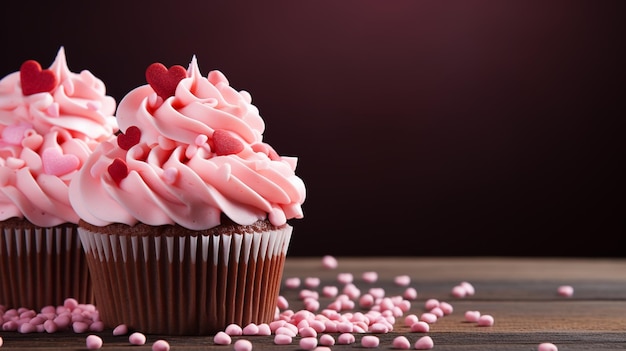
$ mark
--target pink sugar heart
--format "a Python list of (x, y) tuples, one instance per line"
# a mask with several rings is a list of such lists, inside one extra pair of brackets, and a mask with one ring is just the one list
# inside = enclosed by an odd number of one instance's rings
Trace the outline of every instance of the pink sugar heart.
[(215, 153), (219, 156), (232, 154), (236, 154), (242, 151), (244, 147), (241, 141), (232, 136), (227, 130), (218, 129), (214, 131), (213, 137), (214, 149)]
[(128, 168), (126, 164), (123, 160), (117, 158), (108, 166), (107, 170), (118, 186), (122, 179), (126, 178), (128, 175)]
[(156, 63), (156, 62), (147, 67), (145, 75), (146, 79), (149, 84), (157, 94), (159, 96), (165, 100), (169, 97), (174, 95), (178, 83), (183, 79), (187, 77), (187, 72), (185, 68), (179, 65), (171, 66), (169, 69), (161, 63)]
[(15, 145), (20, 145), (24, 139), (26, 130), (34, 128), (33, 126), (27, 123), (19, 123), (21, 124), (6, 126), (2, 131), (1, 136), (2, 140), (8, 144)]
[(34, 60), (27, 60), (20, 66), (20, 76), (22, 91), (23, 95), (30, 95), (42, 92), (49, 92), (56, 88), (58, 81), (56, 76), (53, 71), (49, 70), (50, 69), (43, 70), (38, 62)]
[(65, 174), (78, 169), (80, 162), (77, 156), (72, 154), (62, 154), (58, 149), (53, 147), (49, 147), (43, 151), (42, 156), (42, 162), (45, 174), (48, 174), (58, 176)]
[(141, 136), (141, 131), (138, 127), (134, 126), (127, 127), (126, 133), (120, 133), (117, 137), (117, 142), (120, 147), (125, 150), (129, 150), (133, 146), (139, 143)]

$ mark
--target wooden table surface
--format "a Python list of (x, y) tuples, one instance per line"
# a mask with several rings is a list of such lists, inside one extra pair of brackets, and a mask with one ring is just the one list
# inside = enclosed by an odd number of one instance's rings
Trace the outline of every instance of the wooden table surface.
[[(450, 303), (454, 308), (453, 312), (434, 323), (427, 334), (434, 340), (434, 350), (536, 350), (541, 342), (551, 342), (558, 346), (559, 351), (570, 350), (626, 350), (626, 259), (519, 258), (338, 258), (339, 268), (332, 270), (324, 269), (319, 258), (304, 258), (288, 257), (283, 278), (298, 277), (303, 280), (308, 277), (319, 277), (321, 281), (318, 291), (325, 285), (343, 286), (336, 281), (338, 273), (353, 273), (355, 284), (364, 292), (374, 287), (384, 288), (388, 296), (401, 295), (406, 288), (394, 284), (394, 277), (407, 274), (418, 294), (407, 314), (421, 315), (426, 299), (433, 298)], [(52, 334), (20, 334), (16, 332), (0, 332), (4, 342), (1, 350), (86, 350), (85, 335), (68, 332)], [(168, 340), (172, 350), (233, 350), (233, 345), (215, 345), (212, 337), (189, 337), (148, 335), (148, 342), (142, 346), (131, 346), (127, 336), (113, 336), (111, 329), (98, 333), (104, 341), (103, 350), (150, 350), (153, 342), (158, 339)], [(412, 344), (425, 333), (412, 333), (404, 324), (404, 317), (399, 317), (391, 333), (377, 334), (381, 342), (376, 350), (392, 350), (392, 340), (399, 335), (407, 337)], [(253, 350), (299, 350), (298, 337), (289, 345), (273, 345), (273, 336), (245, 336), (253, 345)], [(479, 327), (464, 320), (464, 311), (475, 310), (494, 316), (495, 324), (490, 327)], [(462, 281), (469, 281), (475, 288), (475, 295), (463, 298), (452, 297), (451, 289)], [(298, 296), (300, 289), (282, 289), (280, 293), (288, 299), (291, 309), (298, 310), (304, 307)], [(331, 350), (352, 350), (365, 349), (360, 345), (361, 334), (355, 334), (356, 343), (349, 345), (334, 345)], [(558, 296), (557, 289), (561, 284), (574, 286), (574, 295), (570, 297)], [(374, 283), (363, 282), (362, 273), (369, 271), (378, 272), (378, 280)], [(322, 307), (333, 299), (321, 297)]]

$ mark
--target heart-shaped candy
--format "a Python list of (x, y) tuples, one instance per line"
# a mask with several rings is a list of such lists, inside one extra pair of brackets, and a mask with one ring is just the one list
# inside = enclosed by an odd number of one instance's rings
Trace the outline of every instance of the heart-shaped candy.
[(126, 178), (128, 174), (128, 168), (124, 161), (118, 158), (117, 158), (108, 166), (107, 170), (108, 172), (111, 176), (118, 186), (122, 179)]
[(139, 143), (141, 136), (141, 131), (138, 127), (134, 126), (127, 127), (126, 133), (120, 133), (117, 137), (117, 142), (120, 148), (125, 150), (129, 150), (133, 146)]
[(187, 77), (187, 72), (185, 68), (179, 65), (172, 66), (168, 69), (162, 63), (152, 63), (146, 70), (146, 80), (156, 93), (159, 96), (164, 99), (174, 95), (178, 83), (183, 79)]
[(62, 154), (60, 150), (54, 147), (49, 147), (44, 150), (42, 154), (42, 161), (44, 172), (51, 175), (60, 176), (68, 173), (77, 169), (78, 169), (80, 162), (77, 156), (72, 154)]
[(242, 151), (244, 147), (241, 141), (232, 136), (228, 131), (220, 129), (216, 129), (213, 134), (214, 153), (219, 156), (231, 154), (236, 154)]
[(25, 96), (43, 92), (49, 92), (56, 88), (58, 81), (54, 72), (48, 69), (43, 70), (38, 62), (34, 60), (27, 60), (20, 66), (20, 76), (22, 92)]

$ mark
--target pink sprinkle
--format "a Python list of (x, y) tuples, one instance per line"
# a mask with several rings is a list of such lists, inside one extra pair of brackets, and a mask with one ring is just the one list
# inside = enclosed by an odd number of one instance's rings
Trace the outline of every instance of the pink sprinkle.
[(425, 301), (424, 308), (427, 310), (431, 310), (434, 308), (439, 306), (440, 302), (436, 299), (435, 299), (432, 298)]
[(552, 343), (542, 343), (538, 345), (538, 351), (558, 351), (558, 349), (556, 345)]
[(415, 288), (410, 287), (406, 289), (403, 294), (403, 297), (408, 300), (414, 300), (416, 299), (418, 295), (417, 292)]
[(121, 324), (114, 328), (113, 333), (114, 336), (124, 335), (128, 333), (128, 329), (127, 325), (123, 324)]
[(355, 336), (349, 333), (343, 333), (338, 336), (337, 343), (340, 344), (344, 345), (353, 344), (355, 341)]
[(274, 344), (279, 345), (287, 345), (292, 343), (292, 338), (290, 335), (284, 334), (276, 334), (274, 338)]
[(304, 337), (300, 339), (299, 344), (300, 348), (304, 350), (312, 350), (317, 347), (318, 342), (316, 337)]
[(58, 327), (54, 321), (52, 320), (48, 320), (44, 322), (43, 327), (44, 325), (44, 330), (48, 333), (54, 333), (58, 331)]
[(263, 323), (258, 325), (257, 324), (258, 330), (258, 331), (256, 335), (266, 336), (271, 335), (271, 329), (268, 323)]
[(333, 297), (337, 296), (338, 292), (338, 288), (335, 286), (324, 286), (322, 290), (322, 295), (326, 297)]
[(336, 258), (330, 255), (324, 255), (322, 259), (322, 264), (324, 268), (329, 269), (336, 269), (338, 266), (338, 262)]
[(139, 332), (133, 332), (129, 337), (129, 342), (134, 345), (144, 345), (146, 342), (146, 336), (143, 334)]
[(103, 342), (101, 338), (99, 336), (95, 335), (88, 335), (86, 339), (86, 345), (87, 349), (93, 350), (94, 349), (100, 349), (102, 346)]
[(363, 336), (361, 340), (361, 344), (363, 347), (370, 348), (374, 348), (379, 346), (379, 338), (375, 336), (371, 335), (365, 335), (367, 336)]
[(298, 334), (289, 328), (285, 326), (282, 327), (279, 327), (275, 332), (276, 335), (287, 335), (291, 337), (294, 337)]
[(305, 278), (305, 283), (303, 284), (309, 288), (315, 288), (319, 286), (320, 282), (320, 278), (314, 277), (309, 277)]
[(465, 320), (469, 322), (478, 322), (479, 319), (481, 315), (482, 314), (478, 311), (471, 311), (471, 310), (465, 312)]
[(89, 329), (87, 330), (94, 332), (100, 332), (104, 331), (105, 327), (104, 322), (100, 321), (95, 321), (89, 325)]
[(377, 322), (378, 323), (373, 323), (369, 328), (369, 332), (374, 333), (380, 334), (380, 333), (384, 334), (389, 332), (389, 328), (386, 324)]
[(411, 280), (409, 276), (407, 275), (399, 275), (401, 276), (396, 276), (394, 279), (395, 284), (399, 286), (407, 286), (410, 284)]
[(332, 335), (328, 334), (324, 334), (320, 336), (319, 340), (319, 344), (325, 346), (332, 346), (335, 344), (335, 340)]
[(430, 312), (439, 318), (443, 317), (444, 315), (444, 314), (443, 310), (439, 307), (436, 307), (432, 309), (431, 308)]
[(573, 296), (574, 292), (574, 288), (572, 286), (568, 285), (561, 285), (563, 286), (559, 286), (557, 291), (558, 293), (558, 295), (565, 297), (569, 297)]
[(478, 326), (484, 326), (486, 327), (495, 325), (494, 324), (494, 318), (490, 315), (483, 315), (479, 317), (478, 322)]
[(444, 315), (448, 315), (452, 313), (453, 311), (453, 307), (450, 303), (444, 302), (440, 302), (439, 308), (441, 309), (444, 314)]
[(225, 328), (224, 332), (229, 335), (232, 336), (239, 336), (243, 334), (243, 330), (242, 329), (239, 325), (235, 324), (230, 324)]
[(73, 298), (68, 298), (64, 300), (63, 307), (64, 307), (71, 311), (76, 308), (79, 304), (77, 300)]
[(416, 332), (425, 333), (429, 332), (430, 326), (429, 324), (423, 321), (418, 321), (410, 326), (410, 327), (411, 332)]
[(232, 341), (232, 339), (230, 335), (225, 332), (221, 331), (217, 333), (214, 336), (213, 340), (215, 344), (222, 345), (230, 345)]
[(404, 336), (396, 336), (398, 337), (394, 338), (392, 344), (393, 348), (398, 349), (410, 349), (411, 345), (408, 339)]
[(315, 351), (332, 351), (331, 348), (324, 346), (319, 346), (312, 350)]
[(294, 289), (299, 287), (301, 282), (300, 279), (296, 277), (291, 277), (293, 278), (287, 278), (285, 281), (285, 287), (287, 288)]
[(368, 271), (370, 272), (364, 272), (362, 275), (363, 282), (364, 281), (368, 283), (373, 283), (377, 281), (378, 279), (378, 275), (377, 273), (373, 271)]
[(308, 327), (304, 327), (300, 329), (299, 330), (299, 335), (302, 337), (317, 337), (317, 333), (314, 328)]
[(467, 295), (471, 296), (475, 294), (475, 290), (474, 286), (470, 283), (466, 281), (464, 281), (459, 284), (459, 285), (464, 288), (467, 294)]
[(246, 325), (242, 330), (243, 335), (257, 335), (259, 331), (259, 329), (257, 325), (253, 323), (249, 323), (251, 324)]
[(0, 347), (2, 347), (3, 343), (3, 339), (4, 338), (0, 337)]
[(289, 306), (289, 304), (287, 300), (284, 296), (280, 295), (277, 298), (277, 307), (282, 310), (287, 309)]
[(36, 332), (36, 327), (33, 325), (27, 322), (25, 323), (24, 323), (20, 326), (18, 331), (23, 334), (31, 333)]
[(428, 350), (433, 348), (434, 347), (434, 343), (431, 337), (429, 336), (424, 336), (420, 338), (415, 342), (414, 348), (418, 350)]
[(410, 326), (414, 324), (419, 321), (418, 317), (414, 314), (410, 314), (405, 317), (404, 322), (405, 326)]
[(234, 351), (251, 351), (252, 349), (252, 344), (249, 340), (243, 339), (238, 339), (234, 344)]
[(350, 299), (356, 299), (360, 297), (361, 293), (359, 289), (352, 283), (349, 283), (344, 286), (343, 293)]
[(353, 282), (353, 275), (350, 273), (339, 273), (337, 277), (338, 282), (344, 284), (348, 284)]
[(420, 320), (430, 324), (435, 323), (437, 320), (438, 319), (436, 315), (432, 313), (426, 312), (421, 314)]
[(75, 322), (72, 324), (72, 328), (75, 333), (84, 333), (88, 331), (89, 330), (89, 326), (87, 323), (83, 322)]
[(168, 351), (170, 350), (170, 346), (168, 342), (164, 340), (156, 340), (152, 345), (152, 351)]
[(457, 285), (453, 287), (451, 291), (452, 296), (459, 298), (463, 298), (466, 297), (467, 293), (467, 291), (464, 287), (460, 285)]

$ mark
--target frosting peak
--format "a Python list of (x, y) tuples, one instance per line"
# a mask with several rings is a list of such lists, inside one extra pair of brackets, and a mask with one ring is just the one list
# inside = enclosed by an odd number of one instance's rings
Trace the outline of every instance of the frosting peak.
[(0, 221), (13, 217), (25, 218), (36, 225), (44, 227), (54, 226), (66, 222), (77, 223), (79, 218), (69, 203), (68, 186), (72, 177), (99, 143), (112, 137), (118, 129), (114, 114), (117, 102), (107, 94), (104, 83), (86, 70), (79, 73), (72, 73), (67, 66), (64, 48), (60, 47), (52, 66), (43, 70), (37, 61), (29, 60), (22, 64), (19, 71), (8, 75), (0, 81)]
[(81, 218), (94, 225), (102, 226), (114, 223), (134, 224), (140, 222), (150, 225), (178, 224), (193, 230), (209, 229), (220, 224), (221, 213), (243, 226), (267, 218), (275, 225), (284, 225), (289, 218), (303, 218), (301, 206), (305, 198), (304, 182), (294, 174), (298, 159), (279, 155), (261, 139), (266, 126), (248, 92), (235, 90), (220, 71), (211, 71), (206, 77), (201, 76), (195, 55), (186, 71), (180, 66), (166, 67), (160, 64), (152, 64), (146, 71), (147, 84), (133, 89), (120, 102), (116, 116), (122, 133), (114, 140), (103, 143), (89, 159), (70, 186), (70, 198)]

